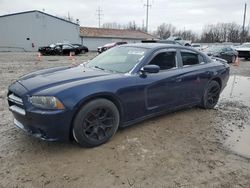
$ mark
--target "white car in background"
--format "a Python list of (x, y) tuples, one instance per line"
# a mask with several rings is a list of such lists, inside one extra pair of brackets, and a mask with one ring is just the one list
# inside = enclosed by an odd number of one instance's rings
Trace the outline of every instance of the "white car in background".
[(247, 59), (246, 60), (250, 58), (250, 42), (246, 43), (244, 43), (241, 45), (234, 48), (238, 51), (238, 57), (243, 58)]
[(192, 47), (197, 50), (202, 51), (203, 51), (209, 47), (207, 46), (206, 46), (196, 43), (192, 43), (191, 46)]
[(172, 36), (167, 39), (165, 40), (174, 41), (175, 41), (179, 43), (184, 46), (191, 46), (191, 41), (184, 40), (180, 37), (176, 36)]

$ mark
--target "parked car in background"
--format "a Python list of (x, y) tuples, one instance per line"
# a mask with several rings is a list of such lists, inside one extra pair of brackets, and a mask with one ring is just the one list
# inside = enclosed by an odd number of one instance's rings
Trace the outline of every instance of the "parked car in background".
[(219, 60), (213, 60), (203, 53), (193, 49), (181, 46), (174, 45), (154, 44), (148, 44), (136, 43), (138, 44), (123, 45), (109, 50), (97, 56), (86, 64), (75, 67), (58, 67), (39, 71), (25, 75), (10, 85), (8, 93), (8, 100), (9, 108), (12, 112), (14, 116), (14, 124), (18, 127), (31, 134), (42, 139), (52, 141), (61, 140), (63, 141), (73, 139), (83, 146), (92, 147), (97, 146), (106, 142), (115, 134), (119, 127), (124, 127), (155, 116), (183, 108), (193, 107), (197, 105), (207, 109), (213, 108), (217, 103), (221, 92), (225, 87), (229, 77), (229, 65), (223, 61)]
[(110, 43), (106, 44), (103, 46), (97, 48), (98, 53), (101, 53), (107, 50), (116, 46), (127, 44), (127, 42), (113, 42), (115, 43)]
[(183, 45), (177, 41), (173, 40), (143, 40), (140, 42), (145, 43), (157, 43), (168, 44), (172, 44), (173, 45), (174, 44), (179, 45)]
[(184, 46), (191, 46), (191, 41), (184, 40), (180, 37), (176, 36), (172, 36), (167, 39), (168, 40), (173, 41), (177, 41), (179, 43)]
[(86, 46), (79, 44), (71, 44), (74, 46), (80, 49), (81, 51), (81, 53), (85, 53), (89, 52), (89, 50)]
[(43, 55), (68, 55), (71, 53), (69, 52), (74, 52), (75, 54), (76, 55), (81, 53), (81, 49), (78, 47), (74, 46), (70, 44), (56, 43), (57, 44), (52, 44), (48, 46), (43, 47), (39, 47), (38, 51)]
[(205, 51), (208, 47), (207, 45), (203, 45), (196, 43), (192, 43), (191, 46), (192, 47), (197, 50), (201, 51)]
[(202, 50), (202, 46), (200, 44), (196, 44), (195, 43), (191, 44), (191, 46), (192, 47), (197, 50), (201, 51)]
[(248, 59), (250, 58), (250, 43), (244, 43), (241, 45), (236, 47), (235, 49), (236, 49), (238, 53), (238, 57)]
[(235, 62), (237, 57), (238, 57), (238, 52), (234, 49), (232, 47), (226, 46), (213, 46), (208, 48), (207, 48), (205, 52), (209, 56), (217, 57), (225, 60), (229, 63), (233, 63)]

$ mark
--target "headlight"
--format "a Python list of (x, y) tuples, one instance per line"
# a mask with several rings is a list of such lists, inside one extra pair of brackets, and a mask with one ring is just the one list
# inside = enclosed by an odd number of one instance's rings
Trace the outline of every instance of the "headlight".
[(32, 104), (33, 105), (36, 107), (46, 109), (65, 109), (64, 105), (55, 97), (51, 96), (33, 96), (29, 98), (29, 100)]

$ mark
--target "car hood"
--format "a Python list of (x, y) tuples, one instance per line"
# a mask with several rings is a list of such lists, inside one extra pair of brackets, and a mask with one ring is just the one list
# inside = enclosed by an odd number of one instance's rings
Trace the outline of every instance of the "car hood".
[(38, 91), (52, 87), (64, 84), (81, 80), (85, 80), (99, 77), (103, 77), (112, 74), (108, 72), (91, 69), (80, 65), (81, 66), (73, 67), (60, 67), (48, 69), (43, 70), (28, 74), (22, 77), (17, 81), (22, 85), (29, 91)]

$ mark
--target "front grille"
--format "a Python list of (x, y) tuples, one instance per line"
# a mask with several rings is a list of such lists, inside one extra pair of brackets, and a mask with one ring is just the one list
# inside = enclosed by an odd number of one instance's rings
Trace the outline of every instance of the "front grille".
[(9, 93), (8, 97), (9, 107), (10, 111), (15, 112), (22, 115), (25, 115), (26, 113), (24, 109), (24, 107), (23, 100), (19, 97), (13, 93)]
[(23, 106), (23, 102), (21, 98), (17, 96), (13, 93), (12, 93), (8, 96), (8, 100), (12, 103), (16, 104), (20, 106), (20, 105)]

